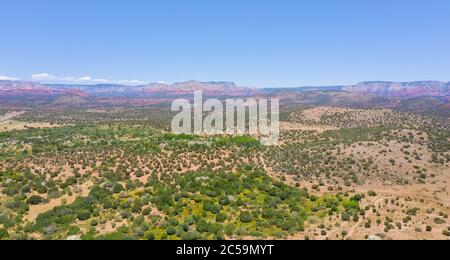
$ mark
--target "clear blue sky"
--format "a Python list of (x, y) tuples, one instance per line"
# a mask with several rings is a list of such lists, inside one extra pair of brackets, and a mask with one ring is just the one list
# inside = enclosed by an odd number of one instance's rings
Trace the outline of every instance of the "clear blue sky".
[(399, 81), (422, 80), (441, 80), (450, 81), (450, 1), (444, 0), (89, 0), (0, 0), (0, 78), (16, 78), (27, 80), (34, 78), (49, 82), (64, 81), (86, 82), (103, 79), (113, 82), (136, 80), (148, 82), (162, 81), (169, 82), (190, 80), (213, 81), (234, 81), (242, 85), (259, 87), (270, 86), (281, 86), (351, 84), (365, 80), (388, 80)]

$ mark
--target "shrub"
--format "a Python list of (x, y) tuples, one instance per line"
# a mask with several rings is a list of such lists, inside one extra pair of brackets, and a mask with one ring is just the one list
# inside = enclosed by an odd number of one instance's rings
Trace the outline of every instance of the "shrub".
[(148, 233), (145, 235), (147, 240), (155, 240), (155, 236), (154, 233), (148, 232), (150, 233)]
[(27, 204), (32, 205), (37, 205), (41, 204), (44, 200), (41, 196), (35, 195), (31, 196), (27, 201), (26, 200)]
[(377, 193), (374, 191), (368, 191), (368, 195), (371, 197), (373, 197), (377, 196)]
[(203, 207), (205, 211), (207, 211), (217, 214), (220, 212), (221, 208), (219, 205), (206, 201), (203, 203)]
[(439, 218), (435, 218), (434, 221), (436, 224), (444, 224), (447, 223), (443, 220)]
[(225, 206), (230, 204), (230, 201), (228, 197), (227, 196), (223, 196), (221, 197), (220, 197), (219, 201), (220, 205)]
[(196, 240), (201, 238), (201, 235), (199, 233), (193, 232), (184, 232), (181, 236), (181, 240)]
[(79, 234), (81, 230), (80, 227), (76, 226), (70, 226), (68, 230), (68, 234), (69, 236), (74, 235), (75, 235)]
[(244, 223), (249, 223), (253, 221), (254, 219), (253, 220), (253, 215), (249, 212), (242, 212), (240, 216), (240, 221)]
[(226, 221), (228, 217), (226, 217), (228, 216), (224, 213), (221, 212), (217, 214), (216, 218), (216, 222), (218, 222), (222, 223)]
[(176, 234), (176, 231), (174, 227), (171, 226), (167, 228), (166, 233), (168, 236), (171, 236)]
[(347, 212), (343, 212), (342, 215), (342, 221), (348, 222), (349, 220), (350, 222), (350, 218), (351, 218), (349, 213)]
[(133, 213), (140, 213), (142, 211), (142, 207), (139, 203), (135, 203), (135, 205), (134, 203), (131, 209)]
[(48, 192), (48, 189), (44, 186), (39, 186), (38, 185), (37, 190), (39, 194), (44, 194)]
[(113, 192), (115, 193), (119, 193), (124, 190), (123, 186), (120, 184), (116, 183), (113, 188)]
[(0, 229), (0, 240), (9, 238), (9, 236), (8, 232), (5, 228), (1, 228), (3, 229)]
[(77, 214), (77, 218), (81, 221), (83, 221), (88, 220), (91, 216), (90, 212), (88, 211), (82, 211)]
[(150, 215), (150, 214), (152, 211), (152, 209), (150, 208), (145, 208), (142, 212), (143, 215), (146, 216)]

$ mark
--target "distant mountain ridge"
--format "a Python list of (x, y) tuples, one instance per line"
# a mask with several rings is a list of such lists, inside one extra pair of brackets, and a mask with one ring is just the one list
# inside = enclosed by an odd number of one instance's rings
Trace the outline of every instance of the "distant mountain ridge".
[(388, 97), (404, 98), (427, 97), (438, 97), (450, 99), (450, 82), (430, 81), (404, 82), (371, 81), (363, 82), (349, 86), (302, 87), (294, 88), (274, 88), (258, 89), (239, 86), (231, 82), (209, 82), (189, 81), (170, 84), (160, 83), (153, 83), (145, 85), (135, 86), (131, 86), (110, 84), (88, 85), (43, 84), (35, 82), (19, 81), (0, 81), (0, 97), (4, 98), (13, 97), (15, 98), (24, 96), (33, 97), (49, 97), (70, 96), (72, 95), (87, 98), (91, 97), (98, 98), (113, 98), (117, 97), (126, 98), (169, 98), (180, 97), (190, 95), (196, 91), (202, 91), (206, 97), (245, 97), (263, 95), (271, 95), (277, 93), (298, 93), (318, 91), (341, 91), (360, 94)]
[(422, 97), (428, 96), (441, 97), (450, 97), (450, 82), (432, 81), (401, 82), (393, 82), (373, 81), (371, 82), (362, 82), (356, 85), (343, 87), (343, 91), (384, 96), (405, 98)]
[(110, 84), (86, 85), (50, 84), (43, 84), (35, 82), (17, 81), (0, 81), (0, 97), (15, 97), (27, 95), (46, 96), (77, 95), (83, 97), (118, 97), (151, 98), (168, 98), (189, 95), (196, 91), (203, 91), (205, 96), (219, 96), (242, 97), (255, 95), (258, 91), (255, 89), (237, 86), (234, 82), (204, 82), (192, 81), (169, 84), (159, 83), (152, 83), (147, 85), (135, 86), (118, 85)]

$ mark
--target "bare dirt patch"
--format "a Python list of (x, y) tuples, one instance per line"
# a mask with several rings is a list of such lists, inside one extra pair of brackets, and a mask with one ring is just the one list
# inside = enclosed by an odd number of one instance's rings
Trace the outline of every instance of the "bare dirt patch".
[(40, 129), (45, 128), (49, 128), (62, 127), (59, 125), (55, 125), (47, 123), (35, 123), (23, 122), (11, 120), (8, 120), (4, 121), (0, 121), (0, 132), (17, 131), (33, 128), (37, 128)]
[(339, 128), (331, 126), (323, 125), (310, 125), (297, 123), (285, 122), (281, 122), (280, 127), (281, 130), (288, 131), (315, 131), (321, 133), (332, 130), (338, 130)]
[(74, 202), (79, 196), (84, 197), (88, 195), (89, 194), (92, 183), (88, 182), (80, 186), (79, 185), (80, 191), (79, 193), (75, 193), (71, 196), (67, 196), (67, 195), (60, 198), (51, 200), (49, 203), (40, 205), (32, 206), (31, 205), (28, 213), (25, 217), (26, 220), (30, 222), (36, 220), (37, 217), (41, 214), (51, 210), (57, 207), (61, 206), (65, 204), (70, 204)]

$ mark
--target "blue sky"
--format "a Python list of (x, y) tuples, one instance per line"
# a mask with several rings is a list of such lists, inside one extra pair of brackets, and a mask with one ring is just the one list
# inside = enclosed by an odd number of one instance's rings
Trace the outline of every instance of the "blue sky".
[(71, 82), (86, 83), (117, 82), (133, 84), (158, 81), (173, 82), (190, 80), (211, 81), (233, 81), (243, 85), (257, 87), (350, 84), (365, 80), (384, 80), (401, 81), (424, 80), (450, 80), (450, 1), (444, 0), (213, 0), (0, 0), (0, 80), (9, 78), (50, 82)]

